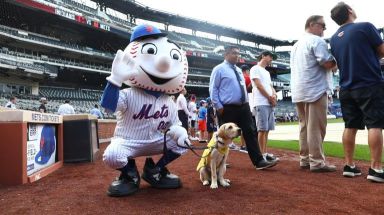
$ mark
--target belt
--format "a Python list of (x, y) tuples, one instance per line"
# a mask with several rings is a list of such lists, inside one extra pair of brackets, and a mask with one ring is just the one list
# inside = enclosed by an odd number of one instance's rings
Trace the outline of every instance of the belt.
[(224, 104), (223, 107), (241, 107), (245, 105), (249, 105), (249, 104), (247, 101), (246, 103), (240, 104)]

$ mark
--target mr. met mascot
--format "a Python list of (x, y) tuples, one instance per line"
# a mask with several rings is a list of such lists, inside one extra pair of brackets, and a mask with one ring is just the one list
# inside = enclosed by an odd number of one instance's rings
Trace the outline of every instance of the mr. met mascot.
[[(118, 50), (113, 62), (111, 75), (107, 78), (108, 82), (103, 94), (101, 105), (105, 108), (115, 112), (117, 119), (117, 123), (114, 134), (110, 144), (106, 149), (103, 156), (103, 160), (108, 166), (121, 172), (119, 178), (112, 182), (108, 189), (107, 194), (111, 196), (126, 196), (134, 193), (139, 189), (140, 177), (135, 162), (135, 157), (147, 156), (143, 172), (141, 177), (153, 187), (167, 189), (182, 187), (179, 177), (169, 172), (165, 166), (177, 158), (187, 150), (181, 146), (185, 146), (185, 142), (190, 145), (187, 132), (179, 123), (176, 105), (168, 94), (174, 94), (180, 92), (186, 83), (188, 72), (188, 65), (185, 53), (178, 45), (168, 39), (165, 34), (155, 27), (148, 25), (138, 25), (132, 33), (129, 44), (124, 51)], [(149, 156), (163, 154), (156, 164)], [(162, 131), (170, 128), (166, 136), (166, 147), (164, 147), (164, 135)], [(131, 88), (120, 90), (122, 83), (128, 84)]]

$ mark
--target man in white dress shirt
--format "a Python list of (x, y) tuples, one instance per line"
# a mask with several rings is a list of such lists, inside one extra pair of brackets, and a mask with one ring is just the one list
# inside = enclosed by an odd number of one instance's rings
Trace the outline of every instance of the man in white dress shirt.
[(58, 110), (58, 114), (61, 115), (66, 115), (75, 114), (75, 112), (73, 106), (69, 104), (70, 102), (69, 100), (65, 100), (65, 103), (61, 105), (60, 106)]

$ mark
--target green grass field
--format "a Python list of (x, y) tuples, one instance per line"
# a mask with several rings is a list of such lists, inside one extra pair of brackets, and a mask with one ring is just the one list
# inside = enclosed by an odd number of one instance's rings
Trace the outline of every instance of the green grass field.
[[(297, 140), (269, 140), (268, 143), (268, 147), (272, 148), (288, 150), (293, 151), (299, 151), (299, 145)], [(344, 158), (343, 144), (336, 142), (324, 142), (323, 147), (324, 147), (324, 151), (326, 156), (342, 158)], [(360, 145), (356, 144), (355, 148), (355, 152), (354, 159), (357, 160), (366, 161), (370, 161), (369, 145)], [(235, 142), (239, 142), (239, 139), (236, 139)], [(384, 157), (382, 157), (382, 160), (384, 160)]]
[[(273, 148), (294, 151), (299, 152), (299, 145), (298, 140), (268, 140), (268, 147)], [(344, 152), (342, 143), (338, 142), (324, 142), (323, 145), (324, 151), (326, 156), (341, 158), (344, 159)], [(370, 161), (370, 151), (368, 145), (362, 145), (356, 144), (355, 149), (354, 159), (364, 161)], [(344, 123), (342, 118), (337, 119), (328, 119), (327, 122), (330, 123)], [(298, 125), (298, 122), (285, 122), (283, 123), (278, 123), (275, 125)], [(235, 142), (239, 143), (239, 139), (235, 139)], [(384, 160), (384, 156), (382, 156), (382, 160)]]
[[(342, 123), (344, 122), (342, 118), (337, 118), (339, 119), (329, 119), (328, 118), (327, 123)], [(277, 125), (298, 125), (298, 124), (297, 120), (296, 122), (279, 122), (275, 124)]]

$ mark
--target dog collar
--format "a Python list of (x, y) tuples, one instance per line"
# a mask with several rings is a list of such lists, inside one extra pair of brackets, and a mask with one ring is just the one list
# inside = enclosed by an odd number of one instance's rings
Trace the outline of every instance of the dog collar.
[[(219, 140), (219, 137), (216, 133), (216, 142), (222, 145), (225, 145), (225, 143)], [(217, 145), (216, 146), (217, 148)]]
[[(219, 138), (217, 134), (215, 140), (216, 138), (216, 141), (214, 147), (215, 148), (222, 154), (224, 154), (228, 151), (229, 147), (224, 145), (226, 144), (225, 143), (219, 140)], [(224, 146), (225, 147), (220, 148), (219, 149), (218, 144), (220, 144)]]

